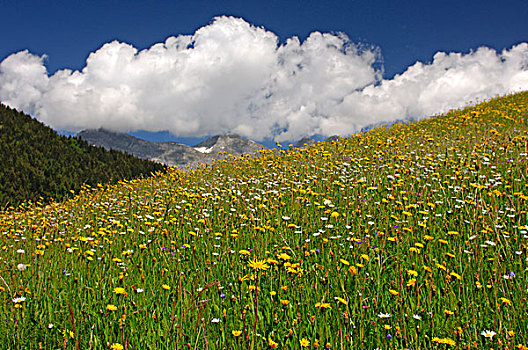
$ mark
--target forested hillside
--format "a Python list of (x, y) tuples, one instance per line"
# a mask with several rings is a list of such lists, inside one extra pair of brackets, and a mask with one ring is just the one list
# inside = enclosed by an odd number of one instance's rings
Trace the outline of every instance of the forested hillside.
[(149, 161), (138, 159), (130, 155), (115, 151), (108, 151), (100, 147), (93, 147), (86, 142), (77, 138), (58, 135), (55, 131), (29, 116), (0, 104), (0, 174), (0, 210), (10, 206), (15, 206), (26, 200), (46, 202), (49, 198), (59, 199), (71, 190), (76, 191), (84, 184), (92, 185), (126, 179), (136, 178), (167, 169), (162, 165)]

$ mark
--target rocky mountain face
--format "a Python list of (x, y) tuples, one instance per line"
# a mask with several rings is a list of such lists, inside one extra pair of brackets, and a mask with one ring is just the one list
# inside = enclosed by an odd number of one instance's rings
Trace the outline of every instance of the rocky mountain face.
[[(125, 133), (115, 132), (100, 128), (81, 131), (76, 135), (92, 145), (120, 151), (131, 154), (142, 159), (146, 159), (161, 163), (169, 166), (184, 167), (188, 165), (192, 166), (201, 163), (208, 163), (215, 159), (223, 159), (229, 154), (236, 156), (244, 154), (252, 154), (266, 147), (254, 141), (242, 137), (236, 134), (228, 133), (211, 137), (200, 143), (194, 146), (190, 146), (175, 142), (153, 142), (140, 139)], [(317, 142), (311, 138), (305, 137), (294, 144), (294, 148), (302, 148), (311, 146)], [(332, 136), (323, 141), (330, 142), (339, 138), (338, 136)]]
[[(295, 143), (294, 148), (302, 148), (309, 147), (317, 143), (315, 139), (307, 137), (303, 137), (302, 139)], [(325, 139), (323, 142), (328, 142), (330, 143), (339, 139), (339, 136), (335, 135), (334, 135)]]
[(317, 142), (313, 139), (308, 137), (303, 137), (302, 139), (295, 143), (294, 147), (297, 148), (303, 148), (308, 147), (316, 143)]
[(205, 154), (230, 154), (234, 155), (251, 154), (266, 147), (254, 141), (243, 138), (236, 134), (227, 133), (227, 134), (213, 136), (193, 147), (196, 150)]
[(117, 150), (131, 154), (139, 158), (151, 160), (171, 166), (183, 167), (200, 163), (207, 163), (212, 161), (212, 159), (223, 159), (228, 153), (237, 156), (243, 154), (251, 154), (265, 147), (251, 140), (243, 138), (235, 134), (227, 134), (214, 136), (194, 146), (190, 146), (174, 142), (153, 142), (139, 139), (133, 136), (123, 133), (114, 132), (104, 129), (93, 129), (79, 132), (77, 136), (91, 144), (109, 149)]

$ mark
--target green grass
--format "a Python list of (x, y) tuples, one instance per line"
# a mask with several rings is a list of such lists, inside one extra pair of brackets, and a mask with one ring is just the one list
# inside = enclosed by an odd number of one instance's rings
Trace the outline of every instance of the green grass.
[[(400, 124), (301, 150), (262, 151), (258, 157), (231, 158), (200, 169), (180, 172), (93, 189), (87, 187), (75, 198), (45, 207), (23, 207), (0, 215), (0, 348), (27, 349), (234, 349), (299, 348), (366, 349), (523, 348), (528, 345), (527, 263), (528, 135), (528, 92), (519, 93), (414, 123)], [(490, 339), (481, 334), (487, 330), (497, 333)], [(16, 268), (24, 263), (24, 272)]]

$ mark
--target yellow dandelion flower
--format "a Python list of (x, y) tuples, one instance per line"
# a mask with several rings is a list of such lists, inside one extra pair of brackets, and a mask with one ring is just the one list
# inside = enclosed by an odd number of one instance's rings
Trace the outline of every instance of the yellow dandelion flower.
[(458, 279), (458, 280), (462, 280), (462, 276), (454, 272), (451, 272), (450, 275)]
[(252, 261), (252, 260), (249, 261), (248, 266), (257, 271), (264, 271), (269, 269), (269, 265), (266, 262), (266, 260), (260, 260), (260, 261), (255, 259), (255, 260)]
[(288, 255), (284, 253), (282, 253), (278, 255), (278, 258), (282, 260), (288, 260), (292, 258)]
[(119, 295), (126, 294), (126, 292), (124, 288), (120, 287), (115, 287), (113, 291), (114, 293)]
[(506, 298), (502, 297), (498, 299), (502, 300), (500, 301), (503, 303), (511, 306), (512, 304), (511, 300), (510, 300)]
[(315, 306), (316, 308), (320, 308), (331, 309), (331, 307), (329, 303), (316, 303)]
[(441, 338), (435, 337), (431, 340), (434, 342), (441, 344), (445, 344), (453, 346), (457, 345), (455, 344), (457, 343), (453, 340), (448, 338)]
[(345, 305), (348, 305), (348, 302), (344, 299), (339, 297), (335, 297), (335, 300), (339, 303), (341, 303)]
[(443, 265), (439, 264), (435, 265), (440, 269), (446, 271), (447, 271), (447, 268)]

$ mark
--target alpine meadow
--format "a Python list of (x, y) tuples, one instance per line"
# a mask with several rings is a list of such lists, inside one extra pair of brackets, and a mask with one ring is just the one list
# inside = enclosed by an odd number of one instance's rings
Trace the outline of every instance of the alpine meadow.
[(168, 173), (105, 185), (83, 186), (75, 196), (45, 205), (26, 203), (0, 214), (0, 348), (19, 349), (455, 349), (528, 349), (528, 91), (495, 98), (478, 104), (414, 122), (397, 123), (304, 148), (281, 147), (258, 151), (256, 156), (230, 157), (183, 171), (171, 168)]

